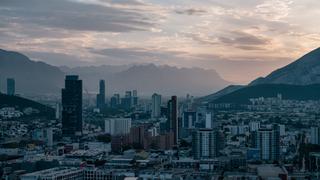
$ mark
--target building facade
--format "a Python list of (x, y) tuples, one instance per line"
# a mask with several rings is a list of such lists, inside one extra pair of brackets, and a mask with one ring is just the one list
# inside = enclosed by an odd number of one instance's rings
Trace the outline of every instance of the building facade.
[(73, 136), (77, 135), (78, 136), (82, 134), (82, 80), (79, 80), (78, 76), (66, 76), (65, 83), (65, 88), (62, 89), (62, 132), (64, 136)]
[(152, 96), (152, 113), (151, 117), (154, 118), (159, 118), (161, 115), (161, 95), (159, 94), (154, 93)]
[(113, 136), (118, 135), (123, 135), (128, 134), (130, 133), (131, 123), (131, 118), (110, 118), (105, 120), (105, 133), (109, 134)]

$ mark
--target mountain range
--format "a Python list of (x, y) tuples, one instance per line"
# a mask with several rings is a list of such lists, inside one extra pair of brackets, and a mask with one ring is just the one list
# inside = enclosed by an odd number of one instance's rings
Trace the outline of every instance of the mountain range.
[(1, 92), (5, 92), (6, 86), (6, 78), (14, 78), (16, 82), (15, 84), (17, 93), (22, 93), (31, 94), (35, 92), (38, 94), (48, 93), (59, 92), (63, 84), (64, 73), (57, 67), (52, 66), (42, 62), (31, 61), (28, 57), (20, 53), (16, 52), (1, 50), (0, 48), (0, 82)]
[(301, 85), (305, 85), (316, 84), (320, 83), (320, 48), (317, 48), (290, 64), (284, 67), (274, 71), (272, 73), (265, 77), (261, 77), (251, 82), (249, 85), (266, 84), (284, 84)]
[(277, 93), (281, 93), (284, 97), (289, 99), (310, 100), (319, 100), (320, 98), (317, 94), (320, 90), (319, 88), (320, 80), (320, 47), (303, 56), (297, 60), (290, 64), (274, 71), (265, 77), (260, 77), (256, 79), (250, 83), (246, 86), (237, 86), (233, 85), (226, 88), (213, 94), (204, 97), (198, 100), (203, 102), (224, 103), (248, 103), (249, 98), (264, 97), (269, 97), (276, 96)]
[(61, 67), (52, 66), (45, 63), (31, 60), (26, 56), (21, 53), (3, 50), (0, 50), (0, 90), (5, 93), (6, 83), (6, 78), (14, 78), (16, 82), (16, 92), (19, 94), (59, 94), (64, 83), (64, 76), (67, 74), (78, 74), (83, 81), (85, 92), (94, 93), (98, 92), (98, 84), (100, 79), (104, 79), (106, 82), (107, 95), (112, 95), (112, 93), (123, 93), (127, 90), (137, 90), (140, 94), (148, 96), (155, 92), (161, 93), (166, 96), (173, 95), (185, 96), (187, 93), (198, 96), (205, 95), (221, 89), (230, 83), (221, 78), (215, 70), (209, 70), (198, 68), (180, 68), (169, 66), (159, 66), (152, 64), (126, 65), (113, 66), (113, 65), (94, 66), (70, 68), (65, 66)]

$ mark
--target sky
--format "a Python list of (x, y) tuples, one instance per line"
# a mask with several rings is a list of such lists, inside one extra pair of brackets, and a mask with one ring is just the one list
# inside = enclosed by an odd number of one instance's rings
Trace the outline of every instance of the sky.
[(207, 69), (214, 69), (226, 80), (240, 84), (248, 83), (259, 76), (264, 76), (272, 71), (293, 61), (310, 51), (319, 47), (320, 35), (320, 26), (318, 18), (320, 14), (320, 0), (315, 0), (0, 0), (0, 48), (17, 51), (24, 53), (33, 59), (59, 66), (66, 65), (70, 67), (107, 64), (116, 65), (122, 64), (153, 63), (159, 65), (168, 65), (180, 67), (199, 67)]

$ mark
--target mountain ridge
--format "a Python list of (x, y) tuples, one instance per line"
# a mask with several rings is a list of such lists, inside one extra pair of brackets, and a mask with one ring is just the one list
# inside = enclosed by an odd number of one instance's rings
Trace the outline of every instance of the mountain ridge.
[(249, 83), (249, 85), (266, 84), (283, 84), (304, 85), (315, 84), (320, 83), (320, 48), (317, 48), (304, 55), (295, 61), (287, 65), (272, 72), (268, 75), (265, 77), (260, 77)]
[(209, 70), (198, 68), (179, 68), (172, 66), (159, 66), (152, 64), (126, 65), (110, 65), (94, 66), (70, 68), (65, 66), (59, 67), (54, 66), (41, 62), (32, 60), (20, 53), (12, 51), (0, 50), (0, 87), (3, 93), (6, 86), (5, 82), (7, 78), (15, 78), (16, 82), (16, 92), (19, 94), (30, 94), (34, 95), (41, 94), (59, 94), (64, 83), (64, 76), (67, 74), (78, 74), (84, 83), (84, 91), (97, 94), (99, 79), (105, 79), (107, 87), (107, 95), (110, 96), (114, 93), (123, 93), (128, 90), (138, 90), (140, 95), (150, 95), (157, 92), (167, 96), (173, 95), (184, 96), (188, 93), (197, 96), (208, 94), (209, 92), (216, 91), (221, 89), (230, 83), (221, 78), (215, 70)]

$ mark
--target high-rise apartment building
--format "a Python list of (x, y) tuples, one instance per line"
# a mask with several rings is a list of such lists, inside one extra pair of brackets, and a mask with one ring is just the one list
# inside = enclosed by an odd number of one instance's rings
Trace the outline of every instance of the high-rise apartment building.
[(179, 132), (178, 127), (179, 129), (178, 116), (178, 107), (177, 96), (172, 96), (170, 100), (168, 101), (168, 105), (167, 122), (167, 129), (168, 131), (173, 133), (174, 139), (174, 145), (177, 145), (178, 143), (178, 136)]
[(97, 94), (96, 100), (96, 104), (97, 108), (101, 109), (104, 108), (106, 103), (105, 102), (106, 95), (105, 94), (105, 82), (104, 80), (100, 80), (99, 85), (99, 94)]
[(210, 159), (214, 158), (218, 156), (219, 151), (222, 147), (221, 145), (223, 140), (221, 135), (219, 131), (217, 131), (210, 129), (200, 129), (195, 131), (194, 130), (192, 137), (192, 149), (193, 155), (195, 159)]
[(152, 96), (152, 112), (151, 117), (154, 118), (159, 118), (161, 115), (161, 95), (159, 94), (154, 93)]
[(311, 127), (311, 136), (310, 143), (313, 144), (320, 145), (320, 128), (318, 127)]
[(276, 124), (271, 127), (273, 128), (261, 128), (257, 131), (253, 132), (253, 138), (255, 139), (254, 146), (256, 148), (260, 150), (260, 154), (261, 160), (266, 161), (279, 161), (280, 159), (280, 129), (279, 125)]
[(125, 135), (130, 133), (131, 123), (131, 118), (110, 118), (105, 120), (105, 133), (109, 134), (113, 136), (118, 135)]

